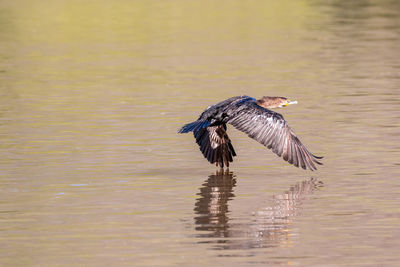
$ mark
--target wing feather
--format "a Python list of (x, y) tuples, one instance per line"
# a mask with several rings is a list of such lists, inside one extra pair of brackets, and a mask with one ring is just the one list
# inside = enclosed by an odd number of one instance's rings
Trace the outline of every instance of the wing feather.
[(298, 168), (300, 166), (304, 169), (316, 170), (317, 169), (314, 163), (323, 164), (317, 160), (322, 158), (318, 157), (309, 152), (305, 146), (301, 142), (288, 125), (282, 115), (259, 106), (254, 102), (249, 101), (241, 104), (240, 106), (236, 106), (236, 110), (232, 112), (226, 122), (232, 125), (239, 130), (244, 132), (250, 137), (254, 139), (273, 151), (273, 152)]
[(201, 129), (193, 132), (196, 139), (196, 142), (199, 146), (200, 150), (206, 159), (211, 163), (216, 163), (216, 165), (221, 167), (221, 168), (225, 166), (229, 167), (229, 162), (233, 162), (233, 157), (237, 155), (226, 132), (226, 125), (221, 125), (217, 126), (212, 126)]
[(292, 142), (288, 142), (290, 147), (290, 152), (293, 158), (293, 162), (294, 166), (299, 167), (299, 162), (295, 148), (294, 143)]

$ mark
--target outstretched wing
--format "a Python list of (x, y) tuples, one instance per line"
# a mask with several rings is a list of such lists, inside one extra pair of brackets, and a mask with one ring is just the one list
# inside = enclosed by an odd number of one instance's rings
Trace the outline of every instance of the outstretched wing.
[(226, 132), (226, 125), (219, 125), (210, 127), (202, 128), (193, 132), (196, 139), (196, 142), (199, 146), (201, 151), (206, 159), (211, 163), (215, 163), (222, 168), (223, 168), (225, 164), (229, 168), (229, 162), (233, 162), (233, 158), (236, 154), (229, 138)]
[(276, 154), (297, 167), (301, 166), (304, 169), (316, 170), (317, 169), (314, 163), (322, 165), (323, 164), (316, 159), (320, 159), (323, 157), (318, 157), (309, 152), (305, 146), (301, 142), (288, 125), (282, 115), (259, 106), (254, 102), (247, 102), (236, 106), (234, 111), (230, 115), (227, 121), (229, 123), (239, 130), (244, 132), (250, 137), (272, 150)]

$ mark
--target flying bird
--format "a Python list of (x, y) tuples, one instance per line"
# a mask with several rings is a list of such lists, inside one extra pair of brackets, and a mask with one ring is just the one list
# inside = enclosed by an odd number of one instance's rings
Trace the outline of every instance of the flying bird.
[(184, 125), (177, 133), (184, 133), (193, 132), (196, 142), (205, 158), (211, 163), (222, 168), (229, 165), (236, 153), (227, 134), (227, 123), (232, 125), (236, 128), (270, 149), (277, 155), (297, 167), (301, 166), (303, 169), (316, 170), (316, 164), (323, 165), (319, 160), (323, 158), (314, 155), (304, 146), (289, 126), (281, 114), (280, 114), (269, 109), (285, 107), (291, 104), (296, 104), (298, 101), (291, 101), (284, 97), (277, 97), (265, 96), (258, 100), (252, 97), (246, 96), (235, 96), (214, 105), (209, 106), (199, 117), (196, 121)]

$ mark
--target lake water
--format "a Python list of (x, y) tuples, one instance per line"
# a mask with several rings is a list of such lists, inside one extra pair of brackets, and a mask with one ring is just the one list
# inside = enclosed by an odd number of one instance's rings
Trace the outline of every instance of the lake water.
[[(0, 266), (205, 266), (396, 266), (400, 257), (400, 1), (316, 1), (311, 0), (289, 1), (123, 1), (16, 1), (0, 1)], [(267, 95), (285, 96), (300, 103), (278, 110), (312, 153), (323, 156), (323, 165), (315, 173), (293, 167), (244, 134), (229, 126), (228, 132), (238, 154), (229, 170), (221, 172), (203, 158), (191, 134), (176, 134), (179, 127), (194, 120), (208, 106), (235, 95), (249, 95), (257, 98)]]

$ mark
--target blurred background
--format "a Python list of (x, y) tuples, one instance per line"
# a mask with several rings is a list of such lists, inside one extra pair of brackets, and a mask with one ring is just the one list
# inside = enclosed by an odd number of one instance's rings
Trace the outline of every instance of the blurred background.
[[(300, 265), (307, 266), (395, 266), (400, 259), (400, 179), (400, 2), (385, 0), (324, 1), (320, 0), (216, 1), (153, 0), (133, 1), (1, 0), (0, 5), (0, 266), (195, 266), (209, 264), (220, 266)], [(176, 132), (183, 124), (193, 121), (208, 106), (235, 95), (264, 96), (285, 96), (300, 103), (279, 111), (311, 152), (324, 157), (322, 166), (315, 172), (304, 171), (292, 166), (241, 132), (229, 127), (229, 135), (238, 154), (229, 171), (218, 171), (203, 158), (191, 134), (180, 135)]]

